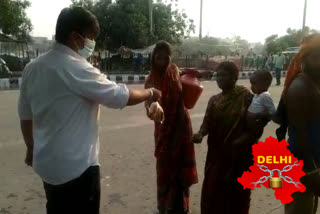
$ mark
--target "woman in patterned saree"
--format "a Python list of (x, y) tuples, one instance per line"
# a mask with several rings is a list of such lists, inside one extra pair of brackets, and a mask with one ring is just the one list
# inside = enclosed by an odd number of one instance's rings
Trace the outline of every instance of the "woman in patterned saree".
[[(148, 77), (145, 84), (146, 88), (154, 87), (158, 89), (162, 92), (162, 97), (159, 102), (164, 112), (164, 119), (163, 123), (155, 122), (155, 150), (157, 177), (157, 187), (158, 209), (160, 214), (185, 214), (190, 212), (189, 205), (189, 187), (198, 181), (196, 168), (194, 147), (192, 141), (192, 129), (190, 117), (188, 111), (184, 106), (182, 90), (180, 79), (179, 68), (170, 62), (171, 50), (170, 45), (163, 41), (158, 43), (154, 49), (152, 56), (152, 72)], [(149, 115), (148, 108), (146, 105), (147, 113)]]
[(257, 140), (251, 135), (246, 126), (246, 113), (253, 96), (245, 87), (236, 85), (239, 69), (231, 62), (222, 62), (217, 69), (217, 83), (222, 92), (212, 97), (209, 101), (205, 116), (199, 132), (193, 136), (194, 143), (201, 143), (203, 137), (208, 135), (208, 150), (205, 168), (205, 176), (202, 189), (201, 208), (201, 214), (211, 214), (215, 213), (224, 214), (248, 214), (250, 202), (250, 190), (244, 189), (237, 180), (242, 174), (253, 162), (251, 147)]

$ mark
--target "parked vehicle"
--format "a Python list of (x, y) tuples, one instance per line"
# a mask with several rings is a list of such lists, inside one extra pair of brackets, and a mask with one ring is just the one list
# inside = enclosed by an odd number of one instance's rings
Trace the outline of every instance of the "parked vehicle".
[(300, 47), (290, 47), (288, 48), (284, 51), (281, 53), (286, 54), (293, 54), (293, 55), (298, 53), (300, 51)]

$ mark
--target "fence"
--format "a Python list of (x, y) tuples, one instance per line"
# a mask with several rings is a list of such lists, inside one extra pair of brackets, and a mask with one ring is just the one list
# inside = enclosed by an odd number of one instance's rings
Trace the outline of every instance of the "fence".
[[(191, 67), (203, 70), (208, 70), (215, 71), (219, 64), (224, 61), (230, 61), (236, 64), (240, 71), (253, 71), (261, 69), (265, 67), (267, 59), (266, 57), (240, 57), (228, 56), (210, 57), (208, 56), (200, 58), (186, 56), (184, 57), (173, 57), (172, 60), (179, 68)], [(124, 73), (141, 74), (147, 74), (151, 69), (151, 61), (148, 57), (143, 59), (140, 64), (136, 64), (136, 58), (122, 58), (120, 57), (101, 60), (99, 61), (100, 69), (104, 72), (111, 74), (120, 74)]]
[[(203, 70), (215, 71), (217, 67), (221, 62), (226, 61), (230, 61), (235, 63), (238, 67), (240, 71), (251, 71), (258, 70), (265, 67), (267, 61), (266, 57), (250, 57), (228, 56), (208, 57), (210, 56), (200, 57), (195, 57), (186, 56), (182, 57), (173, 57), (172, 60), (178, 67), (182, 68), (191, 67)], [(114, 56), (105, 58), (93, 57), (92, 62), (97, 61), (96, 65), (103, 73), (112, 74), (126, 74), (141, 75), (148, 74), (151, 69), (151, 57), (146, 57), (139, 61), (134, 57), (130, 57), (124, 58), (119, 55)], [(6, 57), (4, 61), (8, 61), (7, 65), (12, 64)], [(27, 63), (21, 63), (19, 60), (19, 63), (15, 63), (20, 66), (21, 64), (25, 65)], [(10, 68), (10, 70), (19, 71), (14, 68)]]

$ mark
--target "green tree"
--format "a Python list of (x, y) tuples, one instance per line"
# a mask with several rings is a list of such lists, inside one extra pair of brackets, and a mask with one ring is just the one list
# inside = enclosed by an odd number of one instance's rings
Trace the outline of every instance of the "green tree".
[(274, 35), (272, 35), (267, 38), (266, 37), (265, 44), (266, 48), (266, 52), (269, 54), (275, 53), (279, 51), (279, 48), (277, 43), (278, 35), (276, 34)]
[(247, 40), (243, 39), (239, 36), (234, 36), (231, 41), (233, 42), (229, 44), (232, 44), (237, 50), (238, 51), (248, 51), (249, 49), (249, 42)]
[(72, 6), (84, 7), (85, 8), (91, 11), (95, 10), (94, 9), (94, 1), (92, 0), (71, 0), (72, 4)]
[(183, 40), (183, 43), (176, 48), (176, 51), (179, 56), (189, 56), (196, 57), (207, 56), (224, 55), (228, 55), (232, 52), (238, 51), (241, 52), (241, 50), (248, 50), (248, 45), (249, 47), (248, 41), (240, 38), (242, 37), (237, 36), (231, 39), (228, 38), (226, 39), (219, 38), (207, 36), (200, 40), (196, 37), (194, 37)]
[(262, 43), (258, 43), (254, 45), (256, 46), (253, 47), (253, 51), (254, 53), (259, 55), (264, 53), (265, 49), (264, 45)]
[(273, 35), (265, 39), (265, 45), (267, 53), (276, 53), (282, 51), (283, 51), (289, 47), (295, 47), (299, 46), (304, 37), (311, 34), (316, 33), (317, 33), (317, 31), (309, 28), (310, 27), (306, 27), (302, 30), (303, 29), (298, 30), (289, 28), (287, 30), (287, 34), (283, 36), (279, 37), (277, 36), (279, 35)]
[(161, 2), (154, 4), (153, 10), (154, 24), (154, 36), (156, 40), (165, 40), (173, 44), (181, 44), (182, 40), (186, 38), (195, 30), (195, 26), (192, 19), (188, 19), (186, 12), (181, 12), (177, 10), (172, 10), (172, 4), (166, 5)]
[[(195, 27), (192, 20), (188, 19), (186, 14), (177, 10), (173, 10), (171, 4), (166, 5), (160, 0), (153, 4), (153, 18), (154, 28), (153, 33), (150, 32), (149, 27), (149, 13), (148, 0), (117, 0), (113, 4), (111, 0), (99, 0), (95, 1), (91, 0), (72, 0), (72, 5), (78, 6), (82, 6), (88, 9), (96, 15), (99, 21), (101, 30), (99, 37), (97, 39), (97, 48), (106, 48), (110, 50), (115, 50), (122, 46), (126, 46), (130, 48), (142, 48), (152, 44), (159, 40), (165, 40), (173, 44), (179, 44), (193, 31)], [(175, 0), (171, 2), (176, 2)]]
[(32, 25), (30, 20), (27, 16), (25, 10), (31, 5), (29, 1), (27, 0), (1, 0), (0, 3), (0, 31), (5, 34), (15, 36), (17, 39), (29, 41), (30, 39), (30, 33), (32, 30)]
[[(131, 48), (140, 48), (150, 45), (152, 39), (151, 35), (149, 31), (148, 22), (147, 16), (141, 11), (142, 7), (135, 7), (136, 5), (138, 6), (137, 1), (131, 1), (127, 3), (124, 1), (119, 1), (115, 3), (108, 6), (107, 14), (108, 13), (104, 20), (98, 18), (101, 26), (104, 30), (100, 35), (100, 39), (106, 39), (107, 49), (115, 50), (122, 46), (125, 46)], [(102, 10), (101, 13), (96, 13), (99, 18), (105, 13)]]

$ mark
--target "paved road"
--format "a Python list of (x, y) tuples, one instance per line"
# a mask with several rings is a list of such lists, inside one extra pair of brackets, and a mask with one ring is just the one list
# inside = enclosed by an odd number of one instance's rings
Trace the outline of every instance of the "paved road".
[[(128, 108), (121, 111), (102, 108), (101, 115), (101, 128), (100, 132), (101, 140), (101, 152), (100, 157), (101, 165), (101, 184), (102, 188), (101, 213), (118, 214), (154, 214), (156, 210), (155, 161), (153, 155), (154, 146), (153, 139), (153, 124), (145, 117), (142, 105)], [(0, 181), (0, 214), (45, 214), (45, 197), (41, 181), (37, 175), (23, 164), (25, 149), (19, 130), (19, 125), (16, 111), (17, 105), (18, 91), (0, 91), (0, 164), (1, 168)], [(261, 189), (253, 191), (250, 214), (283, 214), (283, 208), (279, 201), (275, 200), (272, 190)], [(191, 203), (193, 214), (200, 214), (200, 196), (205, 156), (207, 149), (206, 143), (196, 146), (198, 171), (200, 175), (200, 183), (192, 187)], [(205, 109), (210, 96), (219, 92), (215, 82), (204, 82), (205, 90), (197, 106), (191, 112), (194, 130), (197, 131), (202, 121)], [(281, 91), (280, 87), (272, 86), (270, 92), (276, 104), (278, 102)], [(275, 125), (270, 123), (264, 132), (263, 141), (267, 136), (274, 135)], [(242, 79), (239, 84), (248, 86), (249, 82)], [(140, 84), (132, 87), (141, 88)]]

